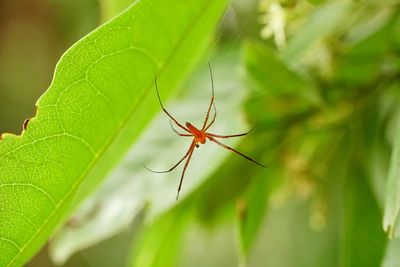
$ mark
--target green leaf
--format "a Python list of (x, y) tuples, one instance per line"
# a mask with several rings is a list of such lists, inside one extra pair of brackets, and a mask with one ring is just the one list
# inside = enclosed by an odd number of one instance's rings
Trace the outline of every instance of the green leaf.
[(270, 95), (287, 96), (295, 96), (307, 102), (315, 103), (319, 103), (319, 97), (317, 94), (313, 85), (306, 81), (296, 73), (289, 69), (289, 66), (280, 59), (277, 52), (267, 46), (260, 43), (252, 42), (247, 42), (244, 48), (246, 65), (249, 76), (256, 81), (259, 87), (266, 93)]
[[(384, 209), (383, 226), (384, 230), (388, 233), (390, 237), (400, 237), (400, 232), (398, 229), (400, 222), (399, 218), (400, 206), (400, 136), (399, 138), (400, 130), (400, 125), (398, 122), (397, 129), (391, 159), (386, 190), (385, 211)], [(399, 122), (399, 116), (398, 119)]]
[(379, 266), (383, 255), (386, 242), (386, 239), (379, 223), (381, 216), (378, 204), (375, 199), (373, 193), (370, 189), (366, 178), (363, 173), (355, 170), (345, 177), (343, 185), (344, 197), (343, 223), (341, 230), (340, 265), (344, 267), (359, 266)]
[(320, 97), (316, 90), (315, 86), (290, 69), (278, 56), (277, 52), (267, 46), (254, 42), (248, 42), (244, 47), (244, 54), (247, 74), (250, 79), (261, 92), (255, 97), (251, 97), (247, 106), (247, 110), (250, 116), (265, 126), (283, 121), (294, 114), (306, 112), (313, 106), (320, 104)]
[(158, 78), (162, 95), (166, 98), (170, 89), (176, 86), (200, 57), (225, 6), (225, 1), (216, 1), (194, 0), (189, 2), (163, 0), (159, 1), (142, 0), (137, 2), (126, 11), (73, 46), (62, 58), (57, 66), (54, 79), (49, 89), (37, 103), (38, 109), (36, 117), (30, 122), (27, 129), (21, 136), (3, 135), (0, 145), (0, 266), (20, 266), (34, 254), (73, 207), (95, 188), (104, 176), (121, 157), (153, 116), (160, 109), (153, 93), (154, 75)]
[[(375, 27), (376, 32), (370, 33), (370, 35), (365, 37), (357, 42), (352, 44), (345, 49), (349, 50), (342, 56), (337, 58), (337, 71), (334, 76), (334, 78), (351, 86), (358, 86), (361, 84), (373, 83), (374, 79), (378, 79), (382, 71), (382, 62), (383, 58), (390, 53), (391, 44), (391, 40), (395, 35), (392, 18), (391, 14), (386, 14), (386, 21), (380, 23), (380, 25)], [(392, 67), (390, 61), (386, 61), (387, 66), (385, 72), (390, 72)]]
[(260, 172), (257, 176), (252, 178), (253, 180), (248, 191), (243, 199), (239, 200), (239, 217), (238, 215), (239, 222), (239, 232), (241, 249), (244, 257), (246, 257), (256, 236), (257, 236), (257, 232), (264, 218), (266, 212), (267, 206), (267, 190), (268, 184), (271, 180), (266, 177), (266, 171)]
[(183, 206), (176, 208), (165, 214), (147, 227), (144, 230), (139, 238), (135, 243), (127, 266), (138, 267), (153, 267), (176, 266), (179, 258), (182, 243), (186, 228), (191, 220), (191, 213)]

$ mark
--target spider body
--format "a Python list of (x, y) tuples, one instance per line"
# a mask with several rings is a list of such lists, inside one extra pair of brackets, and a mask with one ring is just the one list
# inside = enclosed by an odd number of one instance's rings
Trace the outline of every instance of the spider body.
[[(157, 83), (157, 79), (155, 77), (155, 86), (159, 102), (161, 107), (164, 112), (170, 119), (170, 124), (172, 129), (176, 134), (180, 136), (191, 137), (192, 141), (188, 150), (184, 156), (173, 166), (169, 169), (165, 171), (154, 171), (150, 169), (145, 166), (145, 168), (152, 172), (157, 173), (164, 173), (169, 172), (173, 170), (182, 162), (186, 159), (186, 160), (181, 176), (180, 180), (176, 199), (178, 199), (182, 184), (185, 172), (189, 163), (195, 148), (200, 146), (198, 144), (205, 144), (207, 140), (211, 141), (226, 149), (231, 151), (260, 166), (268, 167), (245, 155), (231, 147), (228, 146), (220, 142), (217, 138), (228, 138), (235, 137), (244, 136), (250, 133), (254, 128), (249, 131), (245, 133), (229, 135), (222, 135), (214, 134), (207, 131), (212, 126), (215, 121), (217, 113), (216, 108), (214, 104), (214, 88), (213, 77), (211, 67), (208, 63), (210, 75), (212, 88), (212, 94), (211, 98), (202, 128), (199, 129), (187, 121), (184, 126), (175, 119), (164, 107), (161, 100), (159, 92)], [(212, 106), (214, 110), (214, 115), (211, 121), (209, 123), (209, 117), (210, 113)], [(181, 129), (185, 131), (185, 133), (182, 133), (176, 130), (173, 125), (172, 122)]]
[(196, 147), (199, 147), (198, 143), (203, 144), (205, 144), (206, 140), (206, 133), (198, 129), (190, 123), (188, 122), (185, 123), (185, 124), (188, 130), (190, 131), (194, 138), (196, 142)]

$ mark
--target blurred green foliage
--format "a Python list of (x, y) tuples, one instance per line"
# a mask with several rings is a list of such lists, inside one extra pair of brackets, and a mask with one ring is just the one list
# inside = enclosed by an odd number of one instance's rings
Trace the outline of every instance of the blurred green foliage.
[[(265, 169), (254, 166), (235, 155), (231, 155), (215, 169), (189, 169), (205, 177), (186, 197), (154, 217), (149, 215), (153, 202), (145, 197), (135, 200), (141, 212), (136, 209), (132, 220), (123, 231), (75, 254), (64, 266), (109, 266), (110, 262), (132, 266), (303, 266), (396, 266), (400, 260), (398, 218), (400, 204), (398, 152), (400, 148), (400, 2), (395, 0), (378, 0), (282, 1), (276, 0), (238, 1), (232, 3), (221, 23), (208, 57), (212, 64), (235, 76), (234, 82), (247, 89), (247, 98), (238, 114), (244, 113), (249, 124), (256, 123), (256, 129), (239, 143), (238, 149), (269, 166)], [(38, 24), (19, 9), (21, 4), (8, 4), (2, 11), (18, 5), (16, 16), (37, 30), (52, 33), (21, 34), (20, 24), (13, 24), (2, 15), (0, 47), (0, 131), (18, 132), (23, 119), (33, 115), (34, 102), (49, 82), (52, 68), (59, 53), (85, 32), (94, 27), (97, 21), (111, 17), (129, 3), (122, 0), (114, 5), (106, 1), (95, 2), (87, 0), (79, 4), (51, 3), (36, 0), (37, 7), (50, 6), (58, 10)], [(186, 87), (203, 88), (199, 94), (206, 97), (209, 92), (209, 79), (197, 70), (190, 80), (203, 79), (200, 87), (189, 82)], [(45, 248), (28, 266), (52, 266)], [(199, 99), (207, 105), (207, 98), (194, 94), (187, 96), (184, 89), (175, 98), (179, 100), (192, 101)], [(86, 11), (90, 14), (84, 27), (76, 22), (76, 10)], [(161, 141), (149, 156), (156, 157), (169, 146)], [(30, 42), (29, 56), (23, 53), (29, 36), (42, 39)], [(145, 183), (142, 190), (149, 195), (160, 192)], [(186, 106), (180, 113), (203, 113)], [(240, 54), (240, 60), (225, 65), (214, 63), (232, 60)], [(132, 167), (131, 175), (139, 179), (144, 177)], [(220, 56), (226, 50), (233, 50), (228, 59)], [(180, 173), (175, 171), (176, 180), (168, 180), (168, 184), (176, 184)], [(219, 111), (218, 120), (223, 121), (225, 115)], [(395, 238), (389, 240), (384, 228)], [(174, 191), (160, 197), (171, 198)], [(211, 159), (198, 157), (197, 162)], [(98, 260), (105, 254), (108, 260)], [(185, 179), (191, 179), (190, 171)], [(120, 182), (119, 187), (128, 186)]]

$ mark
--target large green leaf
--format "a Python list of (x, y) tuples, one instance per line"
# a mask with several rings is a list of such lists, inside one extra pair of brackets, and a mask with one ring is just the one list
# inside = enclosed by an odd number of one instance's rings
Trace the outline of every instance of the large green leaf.
[(225, 0), (211, 2), (203, 0), (181, 1), (159, 1), (143, 0), (137, 2), (126, 11), (73, 46), (62, 58), (58, 64), (53, 81), (49, 89), (37, 103), (38, 109), (36, 117), (30, 122), (27, 129), (21, 136), (3, 135), (0, 144), (0, 266), (18, 266), (28, 260), (46, 240), (65, 215), (99, 183), (101, 179), (120, 158), (159, 108), (153, 92), (154, 75), (157, 75), (163, 96), (168, 96), (166, 89), (174, 88), (196, 62), (204, 49), (212, 31), (225, 6)]
[(185, 231), (191, 220), (191, 212), (183, 206), (180, 206), (163, 215), (163, 216), (143, 229), (144, 230), (133, 247), (130, 259), (129, 258), (127, 266), (140, 267), (153, 267), (176, 266), (179, 259), (179, 252), (181, 249)]

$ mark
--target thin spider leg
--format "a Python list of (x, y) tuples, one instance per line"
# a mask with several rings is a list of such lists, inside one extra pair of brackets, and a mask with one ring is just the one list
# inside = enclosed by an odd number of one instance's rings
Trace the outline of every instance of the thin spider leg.
[(206, 133), (207, 136), (210, 136), (220, 138), (225, 138), (238, 137), (247, 135), (252, 132), (255, 128), (255, 125), (252, 129), (247, 132), (239, 134), (227, 135), (221, 135), (210, 133)]
[(267, 167), (267, 166), (260, 163), (247, 156), (236, 150), (231, 147), (228, 146), (220, 142), (214, 138), (210, 136), (208, 136), (209, 140), (210, 140), (227, 149), (233, 152), (234, 152), (239, 155), (254, 163), (263, 167)]
[(183, 181), (185, 172), (192, 156), (194, 150), (194, 146), (193, 145), (192, 149), (191, 149), (185, 164), (184, 166), (180, 180), (180, 181), (177, 194), (176, 199), (177, 200), (179, 199), (179, 195), (180, 193)]
[(204, 130), (203, 128), (203, 131), (207, 131), (213, 124), (215, 121), (217, 114), (217, 110), (215, 105), (213, 102), (214, 114), (213, 118), (212, 120), (209, 124)]
[(171, 120), (169, 121), (170, 123), (170, 125), (173, 131), (180, 136), (185, 136), (190, 137), (194, 135), (190, 134), (183, 134), (179, 132), (174, 128)]
[(156, 76), (155, 78), (155, 85), (158, 98), (160, 105), (162, 109), (167, 115), (171, 119), (178, 125), (176, 126), (178, 126), (187, 132), (189, 132), (189, 133), (191, 132), (187, 129), (176, 120), (164, 107), (161, 100), (158, 87), (157, 82)]
[(212, 96), (210, 102), (205, 119), (202, 129), (203, 130), (204, 130), (207, 124), (209, 116), (210, 111), (212, 106), (213, 106), (214, 98), (214, 85), (212, 71), (210, 63), (208, 63), (209, 71), (211, 80), (212, 90)]
[(191, 150), (192, 152), (195, 146), (195, 140), (194, 138), (188, 150), (182, 159), (179, 160), (174, 166), (169, 169), (165, 171), (155, 171), (150, 169), (146, 166), (144, 166), (146, 169), (152, 172), (157, 173), (165, 173), (170, 172), (176, 168), (184, 159), (188, 157), (189, 154), (191, 154)]

